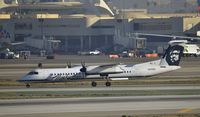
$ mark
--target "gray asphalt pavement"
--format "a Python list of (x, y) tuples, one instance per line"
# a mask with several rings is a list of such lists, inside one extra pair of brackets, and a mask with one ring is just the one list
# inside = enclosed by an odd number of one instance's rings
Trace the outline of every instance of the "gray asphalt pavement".
[[(164, 96), (140, 96), (118, 97), (103, 97), (81, 98), (65, 98), (43, 99), (26, 99), (0, 100), (0, 117), (33, 117), (37, 116), (48, 117), (67, 117), (65, 116), (74, 117), (109, 117), (120, 117), (123, 115), (130, 115), (153, 114), (175, 114), (200, 113), (200, 95), (166, 95)], [(128, 64), (135, 63), (140, 63), (153, 60), (148, 58), (131, 58), (109, 59), (108, 57), (100, 56), (63, 56), (59, 57), (54, 60), (47, 60), (42, 58), (35, 57), (28, 60), (0, 60), (0, 80), (16, 80), (18, 79), (30, 70), (36, 68), (38, 62), (44, 63), (44, 67), (52, 68), (55, 67), (65, 67), (67, 62), (70, 61), (74, 64), (79, 64), (83, 61), (85, 61), (87, 65), (96, 64), (119, 63), (124, 63)], [(15, 88), (11, 87), (5, 89), (1, 88), (0, 93), (1, 95), (8, 93), (14, 94), (16, 92), (30, 92), (34, 93), (43, 92), (47, 92), (47, 93), (52, 91), (57, 92), (73, 92), (75, 93), (87, 91), (89, 92), (110, 91), (108, 92), (117, 91), (123, 92), (130, 91), (128, 92), (141, 91), (171, 91), (196, 91), (200, 90), (200, 85), (189, 85), (168, 85), (164, 86), (155, 85), (149, 86), (143, 85), (143, 86), (119, 87), (115, 87), (79, 88), (33, 88), (27, 89), (20, 87)], [(181, 64), (182, 68), (176, 71), (164, 74), (159, 75), (158, 77), (188, 77), (200, 77), (200, 58), (183, 58)]]
[(200, 95), (186, 96), (172, 95), (174, 96), (141, 96), (119, 97), (110, 97), (88, 98), (72, 98), (64, 99), (66, 98), (46, 99), (34, 99), (12, 100), (6, 100), (0, 101), (0, 116), (4, 116), (9, 117), (14, 116), (16, 117), (25, 115), (28, 116), (56, 116), (63, 117), (67, 115), (72, 116), (94, 116), (108, 116), (121, 116), (127, 113), (131, 115), (140, 114), (169, 114), (192, 113), (196, 113), (200, 112)]

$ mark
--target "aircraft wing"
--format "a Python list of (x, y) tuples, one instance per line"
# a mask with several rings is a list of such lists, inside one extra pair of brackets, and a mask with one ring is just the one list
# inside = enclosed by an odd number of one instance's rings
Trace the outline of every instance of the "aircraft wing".
[(24, 44), (26, 42), (17, 42), (15, 43), (10, 43), (11, 46), (12, 44), (12, 46)]
[(114, 74), (123, 73), (123, 70), (116, 66), (119, 64), (108, 64), (106, 65), (102, 65), (91, 68), (88, 68), (87, 73), (87, 75), (105, 75)]
[(141, 36), (139, 35), (144, 36), (154, 36), (163, 37), (167, 37), (175, 39), (179, 38), (177, 39), (187, 39), (191, 41), (194, 40), (200, 40), (200, 38), (198, 37), (193, 37), (181, 36), (169, 35), (155, 34), (141, 33), (134, 33), (135, 36)]
[(103, 65), (97, 66), (100, 68), (107, 68), (117, 66), (119, 64), (105, 64), (107, 65)]
[(13, 43), (3, 42), (1, 43), (0, 44), (0, 51), (2, 51), (6, 50), (6, 49), (11, 47), (12, 46), (20, 45), (26, 43), (24, 42), (19, 42)]

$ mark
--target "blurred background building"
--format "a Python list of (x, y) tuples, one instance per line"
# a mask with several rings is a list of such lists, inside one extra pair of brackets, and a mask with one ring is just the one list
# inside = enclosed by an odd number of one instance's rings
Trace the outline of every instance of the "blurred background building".
[[(168, 41), (172, 39), (166, 38), (146, 36), (139, 38), (132, 34), (137, 32), (146, 33), (162, 34), (175, 35), (196, 36), (196, 32), (200, 29), (199, 22), (200, 22), (197, 0), (121, 0), (1, 0), (0, 5), (0, 31), (8, 33), (11, 41), (17, 42), (26, 41), (26, 47), (34, 49), (52, 51), (66, 54), (81, 51), (99, 49), (103, 49), (107, 51), (111, 51), (119, 47), (131, 49), (140, 48), (149, 48), (155, 50), (159, 48), (165, 48)], [(0, 40), (5, 37), (0, 34)]]

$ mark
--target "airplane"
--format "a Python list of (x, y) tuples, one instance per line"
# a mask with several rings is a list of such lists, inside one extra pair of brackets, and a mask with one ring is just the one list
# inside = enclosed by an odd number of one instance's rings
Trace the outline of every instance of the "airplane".
[(24, 42), (13, 42), (15, 43), (7, 42), (1, 42), (0, 40), (0, 52), (1, 52), (8, 49), (13, 46), (24, 44)]
[(28, 10), (32, 9), (36, 10), (47, 9), (65, 9), (69, 7), (71, 8), (72, 7), (77, 7), (77, 8), (83, 5), (82, 3), (78, 2), (38, 2), (34, 0), (30, 1), (24, 1), (14, 0), (12, 1), (16, 1), (9, 4), (5, 4), (8, 2), (1, 0), (0, 3), (1, 7), (0, 5), (0, 10), (3, 9), (18, 9), (20, 8), (22, 10)]
[[(200, 41), (199, 35), (200, 37), (200, 31), (197, 31), (196, 35), (197, 37), (182, 36), (170, 35), (157, 34), (145, 33), (133, 33), (133, 35), (137, 38), (139, 36), (150, 36), (161, 37), (165, 37), (172, 38), (172, 40), (168, 42), (171, 46), (173, 44), (177, 45), (180, 45), (184, 47), (183, 55), (187, 57), (189, 56), (193, 56), (197, 57), (200, 56), (200, 50), (198, 45), (194, 43), (199, 43)], [(199, 1), (200, 3), (200, 0)]]
[[(41, 13), (41, 10), (47, 11), (45, 10), (63, 9), (67, 9), (72, 10), (73, 8), (76, 12), (76, 9), (82, 10), (83, 7), (87, 8), (87, 7), (92, 9), (97, 15), (101, 15), (100, 14), (97, 8), (99, 7), (100, 8), (106, 9), (110, 15), (114, 16), (115, 15), (113, 11), (109, 8), (108, 4), (103, 0), (93, 1), (95, 0), (86, 0), (74, 1), (70, 1), (66, 2), (63, 0), (59, 2), (40, 2), (37, 0), (25, 1), (13, 0), (7, 0), (3, 1), (4, 0), (0, 1), (0, 10), (2, 9), (6, 11), (10, 11), (8, 10), (13, 9), (19, 10), (20, 9), (21, 11), (26, 10), (24, 11), (32, 9), (33, 10), (39, 10)], [(11, 4), (6, 4), (6, 3), (10, 3)]]
[(1, 35), (0, 38), (0, 59), (11, 58), (18, 58), (18, 55), (14, 54), (14, 52), (10, 51), (10, 48), (14, 46), (25, 44), (24, 42), (11, 42), (11, 38), (9, 33), (5, 30), (0, 30)]
[(15, 58), (19, 58), (19, 54), (15, 54), (14, 52), (10, 51), (10, 48), (14, 46), (25, 44), (25, 42), (10, 42), (12, 41), (8, 38), (0, 38), (0, 59), (4, 59), (11, 58), (9, 59)]
[[(85, 66), (84, 64), (76, 66), (72, 66), (64, 68), (57, 68), (45, 69), (39, 68), (32, 70), (27, 74), (17, 81), (25, 83), (27, 88), (28, 88), (30, 87), (30, 83), (40, 83), (61, 82), (66, 82), (76, 80), (92, 80), (91, 85), (92, 87), (96, 87), (97, 85), (98, 84), (94, 81), (98, 79), (102, 79), (107, 80), (105, 84), (108, 88), (111, 84), (110, 80), (115, 79), (115, 80), (119, 79), (119, 80), (132, 78), (133, 77), (143, 77), (152, 76), (166, 72), (173, 71), (178, 69), (181, 68), (179, 65), (180, 60), (183, 53), (183, 47), (179, 45), (169, 45), (169, 47), (167, 48), (165, 53), (161, 59), (153, 61), (143, 63), (139, 64), (115, 64), (97, 65)], [(40, 66), (41, 68), (41, 63)]]
[(14, 43), (6, 42), (1, 42), (0, 40), (0, 59), (18, 59), (19, 58), (19, 54), (14, 53), (16, 52), (10, 51), (10, 49), (9, 48), (13, 46), (24, 44), (24, 42), (18, 42)]

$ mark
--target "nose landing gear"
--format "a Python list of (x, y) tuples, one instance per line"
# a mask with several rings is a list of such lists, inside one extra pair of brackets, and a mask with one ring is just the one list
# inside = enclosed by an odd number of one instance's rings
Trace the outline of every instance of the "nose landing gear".
[(26, 88), (30, 88), (30, 84), (26, 84)]
[(104, 84), (108, 87), (112, 86), (111, 85), (111, 82), (108, 81)]
[(91, 85), (92, 87), (96, 87), (97, 85), (98, 84), (94, 81), (92, 81)]

